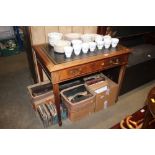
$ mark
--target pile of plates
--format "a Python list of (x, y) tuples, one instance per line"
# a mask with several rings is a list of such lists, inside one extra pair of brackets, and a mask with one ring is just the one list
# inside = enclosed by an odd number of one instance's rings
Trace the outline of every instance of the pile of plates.
[(71, 42), (66, 40), (58, 40), (60, 41), (56, 41), (54, 44), (54, 48), (55, 52), (62, 53), (64, 53), (64, 47), (72, 45), (71, 44)]
[(80, 33), (67, 33), (69, 34), (65, 34), (64, 39), (70, 41), (78, 39), (80, 39), (82, 34)]

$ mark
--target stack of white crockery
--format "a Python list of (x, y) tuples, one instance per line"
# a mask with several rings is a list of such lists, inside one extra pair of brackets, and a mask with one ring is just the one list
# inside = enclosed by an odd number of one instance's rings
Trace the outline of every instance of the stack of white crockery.
[(70, 41), (78, 39), (80, 39), (80, 38), (82, 34), (80, 33), (68, 33), (64, 35), (64, 39)]
[(111, 43), (113, 48), (114, 48), (118, 45), (119, 41), (119, 39), (117, 38), (113, 38), (111, 39), (112, 43)]
[(68, 58), (70, 58), (72, 54), (73, 50), (73, 47), (71, 46), (65, 46), (64, 48), (65, 56)]
[(54, 46), (54, 43), (62, 39), (63, 35), (62, 33), (54, 32), (50, 32), (52, 33), (48, 33), (48, 40), (50, 45), (53, 46)]
[(98, 49), (101, 50), (104, 48), (106, 49), (110, 48), (111, 45), (113, 49), (114, 48), (118, 45), (119, 41), (119, 39), (117, 38), (113, 38), (109, 35), (107, 35), (103, 36), (103, 35), (87, 33), (82, 35), (83, 34), (77, 33), (69, 33), (64, 35), (64, 39), (66, 40), (62, 40), (63, 36), (63, 34), (58, 32), (51, 32), (53, 33), (49, 33), (48, 36), (49, 42), (51, 46), (54, 46), (54, 50), (59, 53), (65, 53), (66, 57), (69, 58), (70, 58), (74, 50), (75, 55), (78, 56), (81, 52), (82, 51), (85, 55), (90, 49), (90, 52), (94, 52), (97, 46)]
[(100, 51), (102, 49), (104, 45), (103, 36), (102, 35), (98, 35), (95, 37), (95, 41), (97, 45), (97, 47)]
[(96, 47), (96, 43), (94, 41), (97, 34), (89, 33), (85, 33), (87, 34), (83, 34), (81, 37), (82, 42), (83, 40), (82, 49), (83, 53), (85, 54), (88, 52), (89, 48), (92, 53), (94, 51)]
[(112, 45), (112, 48), (114, 48), (118, 45), (119, 39), (117, 38), (113, 38), (109, 35), (101, 36), (103, 35), (99, 35), (95, 37), (95, 40), (97, 44), (97, 46), (99, 50), (103, 49), (104, 46), (106, 50), (107, 49)]
[(66, 40), (59, 40), (55, 42), (54, 43), (54, 51), (58, 53), (64, 53), (65, 52), (64, 49), (65, 46), (70, 46), (71, 44), (71, 42)]
[(85, 33), (87, 34), (83, 34), (81, 37), (81, 40), (84, 42), (93, 42), (94, 41), (97, 34), (89, 33)]
[(73, 39), (72, 41), (71, 39), (72, 47), (71, 45), (69, 46), (64, 47), (65, 56), (68, 58), (70, 58), (72, 54), (74, 48), (74, 52), (77, 57), (79, 54), (80, 54), (82, 46), (82, 41), (79, 39)]
[(80, 53), (82, 48), (82, 41), (79, 39), (74, 40), (70, 41), (72, 42), (72, 44), (74, 51), (74, 52), (77, 57)]
[(104, 39), (104, 43), (105, 49), (108, 49), (110, 47), (112, 40), (110, 39), (112, 39), (110, 35), (106, 35), (102, 38)]

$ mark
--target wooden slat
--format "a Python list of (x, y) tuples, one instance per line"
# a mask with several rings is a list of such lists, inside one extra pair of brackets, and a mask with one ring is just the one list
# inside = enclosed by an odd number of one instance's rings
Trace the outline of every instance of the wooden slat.
[(45, 29), (46, 33), (54, 32), (58, 32), (59, 30), (59, 26), (45, 26)]
[(75, 33), (83, 33), (84, 29), (83, 26), (72, 26), (72, 32)]
[(84, 33), (97, 33), (97, 26), (84, 26), (83, 29), (84, 29)]
[(59, 26), (59, 32), (63, 33), (64, 34), (73, 32), (72, 31), (72, 26)]
[(44, 26), (32, 26), (31, 29), (31, 40), (33, 45), (35, 45), (45, 43), (46, 39), (45, 35), (45, 31)]

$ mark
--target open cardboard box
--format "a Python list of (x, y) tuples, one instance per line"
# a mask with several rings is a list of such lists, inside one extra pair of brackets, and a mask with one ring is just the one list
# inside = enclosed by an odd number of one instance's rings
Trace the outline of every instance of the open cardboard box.
[(91, 85), (87, 85), (87, 89), (90, 90), (94, 95), (95, 93), (95, 101), (94, 112), (96, 112), (102, 110), (104, 106), (104, 101), (108, 100), (107, 99), (107, 95), (106, 93), (108, 89), (108, 83), (106, 79), (105, 81), (101, 81), (97, 83)]
[(32, 105), (35, 110), (36, 110), (36, 109), (38, 105), (43, 103), (48, 100), (51, 100), (54, 104), (54, 97), (52, 88), (50, 91), (47, 91), (37, 96), (34, 96), (32, 92), (33, 88), (39, 88), (41, 85), (41, 87), (45, 85), (52, 84), (48, 81), (45, 82), (41, 82), (36, 84), (31, 85), (27, 87), (29, 96), (30, 96)]
[[(85, 85), (83, 84), (79, 84), (81, 85), (78, 85), (65, 89), (61, 91), (61, 95), (62, 101), (66, 106), (68, 110), (68, 116), (70, 120), (74, 122), (79, 120), (89, 115), (94, 111), (95, 95), (93, 94), (88, 90), (87, 90)], [(75, 102), (73, 103), (70, 99), (69, 100), (70, 96), (74, 96), (79, 93), (85, 91), (87, 91), (88, 94), (90, 94), (90, 96), (80, 101)]]
[(109, 86), (109, 90), (107, 91), (108, 97), (107, 98), (108, 104), (107, 102), (108, 105), (106, 106), (110, 106), (115, 104), (116, 102), (117, 95), (118, 91), (118, 84), (113, 81), (107, 77), (108, 84)]
[(103, 81), (101, 81), (97, 83), (95, 83), (91, 85), (86, 85), (88, 90), (89, 90), (93, 93), (94, 93), (96, 97), (95, 98), (95, 103), (94, 112), (97, 112), (103, 109), (103, 108), (105, 109), (110, 106), (114, 104), (115, 104), (116, 99), (118, 90), (118, 84), (113, 81), (104, 75), (101, 75), (105, 77), (105, 80)]

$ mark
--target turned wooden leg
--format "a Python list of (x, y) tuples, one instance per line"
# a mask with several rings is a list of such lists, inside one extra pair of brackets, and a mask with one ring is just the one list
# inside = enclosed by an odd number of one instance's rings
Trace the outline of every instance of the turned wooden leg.
[(60, 105), (61, 101), (60, 97), (59, 84), (53, 84), (53, 91), (55, 99), (55, 103), (57, 111), (58, 116), (59, 126), (63, 125), (62, 124), (61, 117)]

